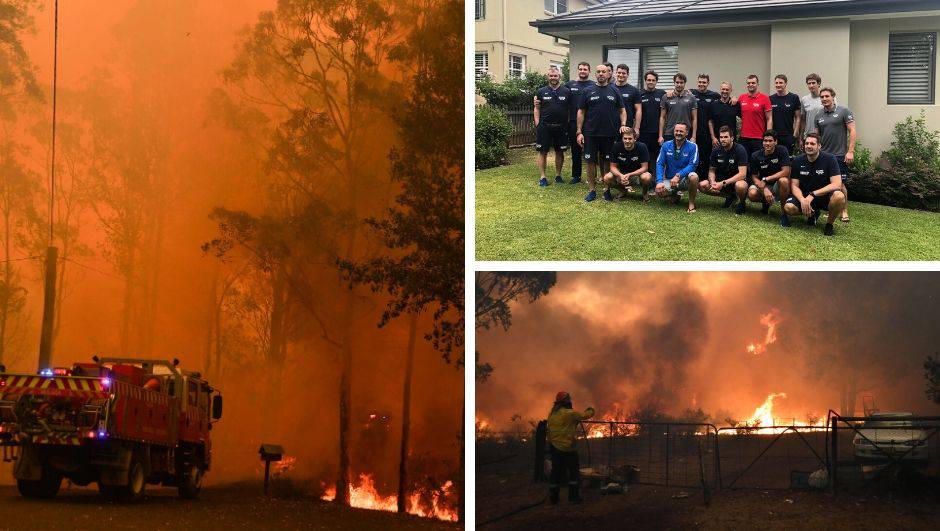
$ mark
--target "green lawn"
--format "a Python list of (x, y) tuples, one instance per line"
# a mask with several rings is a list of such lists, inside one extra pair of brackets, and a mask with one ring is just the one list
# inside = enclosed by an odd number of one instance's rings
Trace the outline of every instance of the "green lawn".
[[(698, 194), (696, 214), (687, 214), (683, 205), (676, 206), (655, 197), (647, 206), (641, 203), (638, 192), (634, 200), (606, 202), (600, 198), (591, 203), (583, 202), (588, 185), (555, 184), (552, 179), (553, 159), (549, 154), (549, 187), (539, 187), (534, 154), (529, 150), (513, 152), (514, 164), (476, 172), (476, 256), (478, 260), (886, 260), (940, 260), (940, 214), (850, 202), (851, 223), (835, 222), (835, 237), (822, 236), (822, 219), (817, 227), (806, 227), (802, 218), (794, 217), (790, 228), (781, 228), (779, 204), (775, 205), (768, 216), (761, 216), (759, 206), (749, 202), (745, 216), (736, 216), (721, 207), (721, 199)], [(563, 175), (568, 181), (570, 170), (567, 159)]]

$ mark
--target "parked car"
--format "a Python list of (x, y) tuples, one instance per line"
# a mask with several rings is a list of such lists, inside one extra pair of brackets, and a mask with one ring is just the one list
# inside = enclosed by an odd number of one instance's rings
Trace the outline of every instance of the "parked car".
[(855, 459), (864, 464), (883, 464), (899, 458), (907, 465), (926, 465), (928, 461), (928, 432), (912, 420), (913, 414), (906, 412), (883, 412), (870, 415), (856, 434), (853, 441)]

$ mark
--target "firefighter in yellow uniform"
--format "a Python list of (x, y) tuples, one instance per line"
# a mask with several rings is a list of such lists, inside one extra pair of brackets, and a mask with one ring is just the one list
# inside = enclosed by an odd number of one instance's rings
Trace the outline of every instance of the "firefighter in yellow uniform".
[(550, 500), (552, 504), (558, 504), (560, 487), (567, 479), (569, 491), (569, 502), (576, 503), (581, 501), (579, 494), (580, 479), (578, 454), (575, 447), (578, 423), (593, 416), (595, 412), (593, 408), (589, 407), (582, 413), (572, 409), (571, 396), (566, 392), (562, 391), (557, 393), (555, 401), (547, 421), (547, 437), (551, 454)]

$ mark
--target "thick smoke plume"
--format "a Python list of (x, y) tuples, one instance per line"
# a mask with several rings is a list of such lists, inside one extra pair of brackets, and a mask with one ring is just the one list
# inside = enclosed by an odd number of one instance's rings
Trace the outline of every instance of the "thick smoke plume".
[[(880, 411), (912, 411), (919, 414), (936, 414), (938, 408), (924, 396), (923, 360), (936, 352), (940, 332), (933, 324), (940, 289), (932, 273), (838, 273), (820, 272), (716, 273), (700, 272), (651, 273), (559, 273), (557, 285), (546, 296), (532, 304), (514, 304), (510, 330), (478, 333), (477, 346), (482, 360), (495, 366), (490, 380), (477, 385), (477, 415), (496, 429), (511, 429), (514, 414), (525, 420), (545, 418), (556, 391), (570, 391), (576, 407), (595, 406), (599, 413), (659, 412), (678, 416), (688, 409), (701, 408), (713, 421), (748, 418), (772, 393), (786, 393), (774, 400), (774, 415), (783, 420), (804, 421), (808, 415), (824, 415), (830, 409), (861, 414), (867, 396)], [(744, 348), (756, 338), (765, 338), (765, 351), (757, 357)], [(775, 341), (767, 341), (767, 314), (776, 316)]]

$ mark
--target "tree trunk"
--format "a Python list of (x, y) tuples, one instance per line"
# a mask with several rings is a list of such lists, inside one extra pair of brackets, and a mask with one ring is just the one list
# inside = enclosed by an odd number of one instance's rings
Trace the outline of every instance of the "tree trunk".
[(124, 277), (125, 283), (125, 289), (122, 313), (122, 324), (120, 342), (120, 354), (127, 357), (130, 353), (130, 340), (132, 313), (132, 308), (134, 301), (134, 281), (133, 258), (131, 258), (128, 267), (127, 272)]
[(2, 364), (6, 351), (7, 335), (7, 325), (9, 316), (10, 304), (12, 300), (12, 269), (10, 248), (11, 244), (10, 220), (9, 203), (5, 200), (4, 209), (4, 221), (5, 225), (4, 236), (4, 276), (2, 284), (3, 290), (0, 294), (0, 328), (0, 364)]
[(272, 306), (269, 327), (269, 334), (268, 351), (266, 355), (268, 374), (265, 394), (264, 405), (270, 408), (265, 416), (265, 432), (275, 437), (279, 435), (278, 431), (280, 427), (275, 413), (282, 408), (276, 406), (280, 403), (281, 391), (283, 383), (284, 355), (286, 351), (285, 346), (285, 305), (286, 298), (284, 277), (278, 268), (271, 274), (272, 290)]
[(215, 261), (209, 293), (209, 301), (206, 318), (206, 329), (204, 361), (203, 371), (207, 378), (211, 378), (213, 340), (215, 336), (214, 326), (216, 322), (215, 315), (218, 299), (218, 286), (221, 267), (219, 262)]
[(416, 312), (411, 317), (409, 324), (409, 333), (406, 354), (406, 363), (403, 388), (402, 419), (402, 429), (399, 466), (399, 479), (397, 501), (399, 513), (405, 513), (407, 509), (406, 502), (407, 478), (407, 462), (409, 446), (411, 388), (414, 355), (417, 331), (418, 316)]

